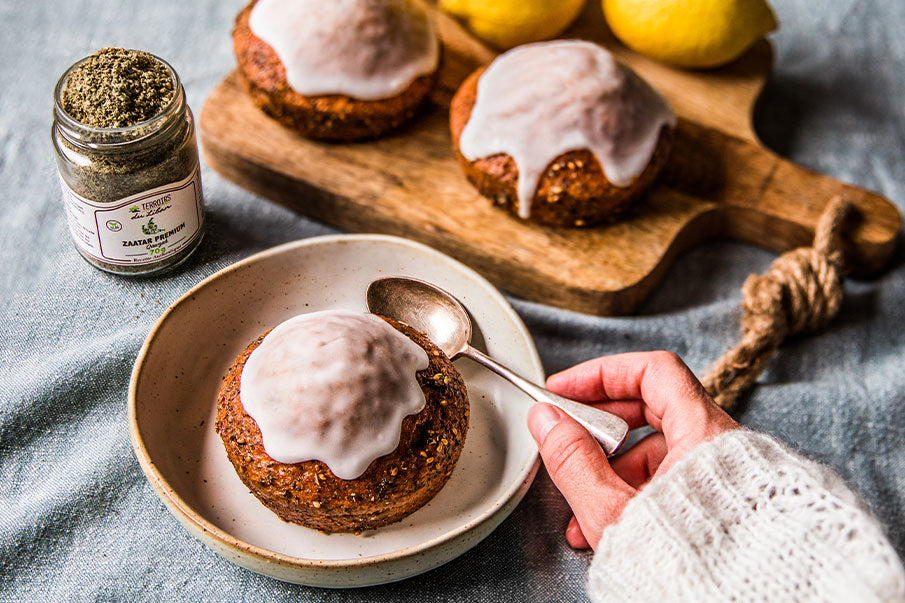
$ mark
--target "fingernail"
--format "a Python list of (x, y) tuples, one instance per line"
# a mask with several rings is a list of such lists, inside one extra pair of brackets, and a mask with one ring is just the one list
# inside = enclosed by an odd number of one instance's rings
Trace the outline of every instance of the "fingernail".
[(549, 433), (561, 419), (559, 411), (549, 404), (539, 403), (529, 412), (528, 419), (528, 424), (529, 430), (537, 443), (541, 445)]

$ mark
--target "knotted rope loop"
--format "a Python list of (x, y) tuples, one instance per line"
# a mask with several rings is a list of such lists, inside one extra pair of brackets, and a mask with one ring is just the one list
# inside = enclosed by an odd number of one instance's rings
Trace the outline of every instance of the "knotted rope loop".
[(703, 380), (704, 386), (721, 407), (729, 409), (734, 405), (740, 395), (754, 383), (787, 335), (819, 330), (824, 327), (838, 311), (842, 300), (843, 253), (841, 245), (841, 230), (848, 212), (853, 208), (851, 204), (836, 197), (829, 202), (817, 224), (813, 247), (802, 247), (785, 253), (776, 259), (764, 275), (749, 275), (742, 288), (743, 295), (741, 325), (742, 339), (735, 347), (727, 352), (710, 367)]

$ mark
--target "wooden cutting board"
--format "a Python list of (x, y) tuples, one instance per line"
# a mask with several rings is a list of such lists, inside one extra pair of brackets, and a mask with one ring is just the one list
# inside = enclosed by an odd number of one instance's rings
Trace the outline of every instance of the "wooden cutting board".
[(202, 148), (207, 163), (227, 178), (252, 191), (326, 223), (350, 231), (396, 234), (418, 240), (445, 252), (475, 268), (502, 289), (526, 299), (593, 314), (614, 315), (631, 313), (661, 280), (679, 253), (714, 237), (751, 242), (778, 252), (810, 243), (818, 215), (835, 194), (856, 203), (860, 216), (850, 232), (848, 258), (858, 273), (871, 273), (882, 269), (892, 253), (902, 220), (897, 208), (881, 196), (804, 169), (778, 157), (759, 143), (751, 124), (752, 110), (772, 66), (772, 49), (765, 40), (727, 68), (702, 72), (681, 71), (652, 62), (620, 46), (604, 26), (599, 2), (589, 2), (584, 14), (566, 37), (578, 37), (603, 43), (662, 92), (681, 118), (672, 154), (657, 184), (626, 220), (604, 227), (581, 229), (545, 227), (523, 222), (494, 207), (468, 184), (453, 157), (447, 120), (449, 102), (457, 86), (474, 69), (495, 55), (450, 19), (438, 14), (439, 29), (445, 48), (440, 84), (431, 104), (414, 124), (387, 138), (367, 143), (337, 144), (310, 142), (276, 123), (251, 104), (235, 71), (226, 78), (205, 101), (200, 118)]

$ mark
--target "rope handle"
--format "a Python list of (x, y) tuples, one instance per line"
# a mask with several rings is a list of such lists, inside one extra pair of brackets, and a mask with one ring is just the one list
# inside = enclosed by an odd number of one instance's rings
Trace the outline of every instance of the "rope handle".
[(794, 249), (779, 256), (766, 273), (749, 275), (742, 288), (743, 295), (741, 325), (742, 340), (710, 366), (702, 380), (706, 389), (721, 407), (731, 411), (741, 395), (752, 386), (788, 335), (820, 330), (838, 313), (843, 295), (844, 254), (842, 249), (841, 230), (854, 205), (837, 196), (831, 199), (818, 220), (813, 246)]

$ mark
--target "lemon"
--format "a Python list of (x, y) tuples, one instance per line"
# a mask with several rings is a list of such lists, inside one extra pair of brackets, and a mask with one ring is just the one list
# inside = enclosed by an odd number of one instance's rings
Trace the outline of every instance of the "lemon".
[(572, 23), (582, 10), (586, 0), (440, 0), (439, 5), (442, 10), (462, 20), (468, 29), (479, 37), (499, 48), (505, 49), (522, 44), (552, 38), (561, 33)]
[(704, 68), (722, 65), (738, 57), (762, 36), (778, 27), (776, 19), (766, 0), (602, 0), (605, 17), (613, 33), (630, 48), (653, 59), (678, 66)]

